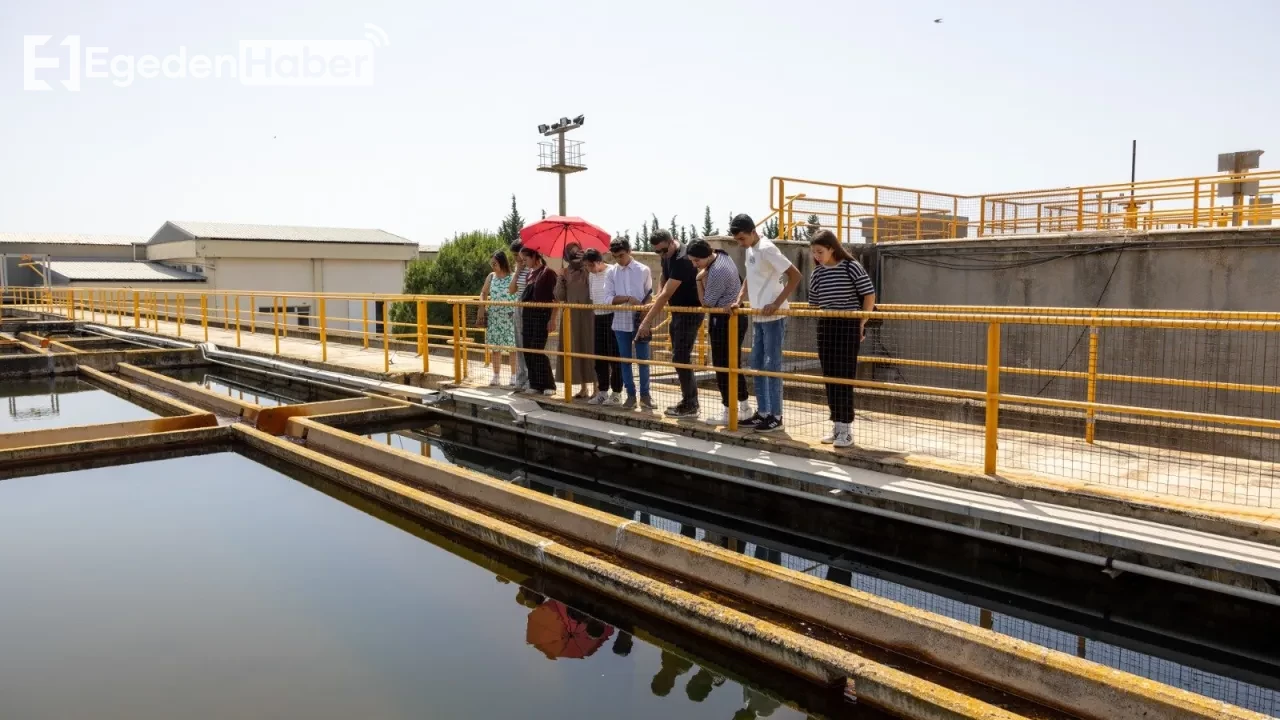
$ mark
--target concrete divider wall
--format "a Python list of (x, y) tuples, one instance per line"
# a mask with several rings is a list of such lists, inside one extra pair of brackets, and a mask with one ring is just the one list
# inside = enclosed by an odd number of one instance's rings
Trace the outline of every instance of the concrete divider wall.
[[(476, 540), (689, 629), (818, 682), (829, 684), (851, 679), (858, 699), (906, 718), (959, 720), (966, 719), (1013, 720), (1020, 716), (779, 627), (564, 546), (524, 530), (316, 452), (242, 426), (232, 429), (254, 448), (290, 462), (440, 526)], [(295, 418), (290, 424), (312, 430), (324, 427), (308, 420)]]
[(1262, 718), (1255, 713), (954, 620), (937, 616), (867, 593), (829, 584), (799, 573), (489, 478), (466, 470), (444, 466), (430, 460), (304, 420), (294, 420), (289, 434), (305, 437), (308, 445), (467, 499), (501, 512), (716, 588), (841, 631), (885, 648), (901, 651), (951, 671), (1087, 718), (1167, 718), (1174, 720), (1201, 718)]

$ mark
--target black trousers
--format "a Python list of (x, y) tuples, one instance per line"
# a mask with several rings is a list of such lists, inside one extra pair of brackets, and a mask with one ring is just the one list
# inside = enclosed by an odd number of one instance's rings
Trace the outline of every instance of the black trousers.
[[(818, 319), (818, 353), (823, 374), (827, 377), (853, 379), (856, 374), (857, 359), (860, 347), (860, 321), (855, 318), (823, 318)], [(852, 423), (854, 418), (854, 389), (850, 384), (825, 384), (831, 422)]]
[[(545, 350), (548, 338), (548, 327), (551, 317), (552, 310), (548, 308), (524, 308), (522, 315), (522, 331), (523, 347), (529, 350)], [(557, 389), (550, 361), (546, 355), (536, 352), (524, 352), (524, 357), (529, 376), (529, 385), (532, 390), (539, 391)]]
[[(712, 364), (717, 367), (728, 367), (730, 354), (729, 319), (728, 315), (711, 315), (709, 322), (709, 339), (711, 347)], [(722, 402), (725, 407), (730, 405), (729, 388), (729, 374), (725, 372), (716, 372), (716, 379)], [(739, 317), (737, 342), (739, 350), (739, 367), (742, 359), (741, 347), (747, 331), (749, 323), (745, 317)], [(746, 401), (749, 397), (746, 376), (738, 374), (737, 401)]]
[[(690, 364), (692, 357), (692, 353), (703, 318), (701, 314), (680, 312), (673, 314), (669, 331), (672, 350), (672, 362), (678, 364)], [(677, 375), (681, 386), (682, 404), (695, 406), (699, 404), (694, 370), (677, 369)]]
[[(619, 357), (619, 349), (612, 325), (614, 317), (613, 313), (595, 315), (595, 334), (594, 339), (595, 354), (615, 358)], [(604, 392), (608, 390), (619, 394), (622, 390), (621, 362), (596, 359), (593, 364), (596, 377), (597, 392)]]

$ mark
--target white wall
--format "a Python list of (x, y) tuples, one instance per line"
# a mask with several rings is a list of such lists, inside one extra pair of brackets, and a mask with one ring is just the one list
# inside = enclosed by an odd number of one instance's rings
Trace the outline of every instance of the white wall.
[[(406, 262), (391, 260), (348, 260), (327, 259), (315, 261), (317, 265), (316, 275), (321, 278), (324, 293), (366, 293), (393, 294), (402, 292)], [(361, 301), (355, 300), (326, 300), (326, 315), (333, 319), (331, 326), (357, 330), (363, 327)], [(369, 301), (366, 308), (370, 323), (370, 332), (374, 329), (373, 321), (377, 319), (376, 302)], [(397, 332), (405, 332), (407, 328), (396, 328)], [(344, 323), (341, 318), (347, 319)]]
[[(389, 260), (242, 258), (220, 258), (209, 261), (206, 267), (210, 290), (240, 295), (242, 322), (249, 322), (249, 313), (271, 305), (271, 293), (329, 293), (363, 295), (372, 293), (393, 294), (401, 291), (406, 262), (401, 260)], [(327, 326), (336, 329), (359, 330), (363, 327), (361, 301), (338, 298), (326, 299)], [(289, 305), (305, 308), (305, 312), (318, 313), (319, 309), (313, 299), (289, 300)], [(367, 307), (371, 332), (377, 318), (375, 302), (369, 301)], [(256, 322), (270, 322), (270, 312), (259, 312)], [(255, 293), (251, 307), (249, 292)]]

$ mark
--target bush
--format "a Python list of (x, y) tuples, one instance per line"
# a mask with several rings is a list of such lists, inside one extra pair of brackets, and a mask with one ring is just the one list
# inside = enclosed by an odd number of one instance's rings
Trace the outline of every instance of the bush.
[[(478, 296), (487, 276), (491, 271), (489, 261), (494, 252), (507, 249), (507, 244), (496, 234), (485, 231), (473, 231), (455, 237), (442, 245), (435, 260), (413, 261), (407, 268), (403, 293), (409, 294)], [(452, 325), (452, 309), (445, 303), (432, 303), (429, 308), (428, 322), (433, 325)], [(417, 323), (416, 303), (395, 303), (390, 311), (393, 322)]]

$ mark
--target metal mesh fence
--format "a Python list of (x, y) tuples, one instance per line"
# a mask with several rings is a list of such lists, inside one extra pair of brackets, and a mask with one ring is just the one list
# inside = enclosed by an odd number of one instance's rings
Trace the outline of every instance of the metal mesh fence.
[[(1192, 321), (1177, 319), (1037, 317), (914, 312), (834, 313), (794, 308), (770, 320), (751, 310), (735, 316), (743, 338), (735, 367), (751, 398), (736, 419), (744, 424), (753, 412), (781, 417), (777, 437), (836, 449), (931, 458), (987, 472), (1094, 483), (1152, 493), (1240, 505), (1274, 507), (1280, 474), (1280, 364), (1280, 323), (1268, 321)], [(727, 359), (717, 366), (705, 315), (670, 312), (650, 341), (649, 392), (653, 407), (636, 409), (660, 415), (696, 397), (697, 413), (674, 413), (680, 422), (704, 422), (720, 429), (728, 425), (726, 401), (735, 405), (738, 395)], [(484, 344), (484, 331), (473, 327), (476, 304), (460, 304), (461, 375), (466, 383), (489, 384), (499, 348)], [(590, 359), (574, 371), (572, 395), (590, 397), (595, 374)], [(554, 368), (562, 365), (559, 335), (552, 334), (542, 350)], [(993, 425), (987, 411), (989, 397), (995, 397), (998, 417)], [(640, 363), (633, 360), (632, 373), (643, 394)], [(502, 361), (500, 377), (511, 377), (509, 356)], [(594, 347), (573, 347), (574, 354), (596, 355)], [(991, 369), (997, 370), (998, 387), (987, 386)], [(557, 384), (554, 399), (564, 398), (563, 384)]]

